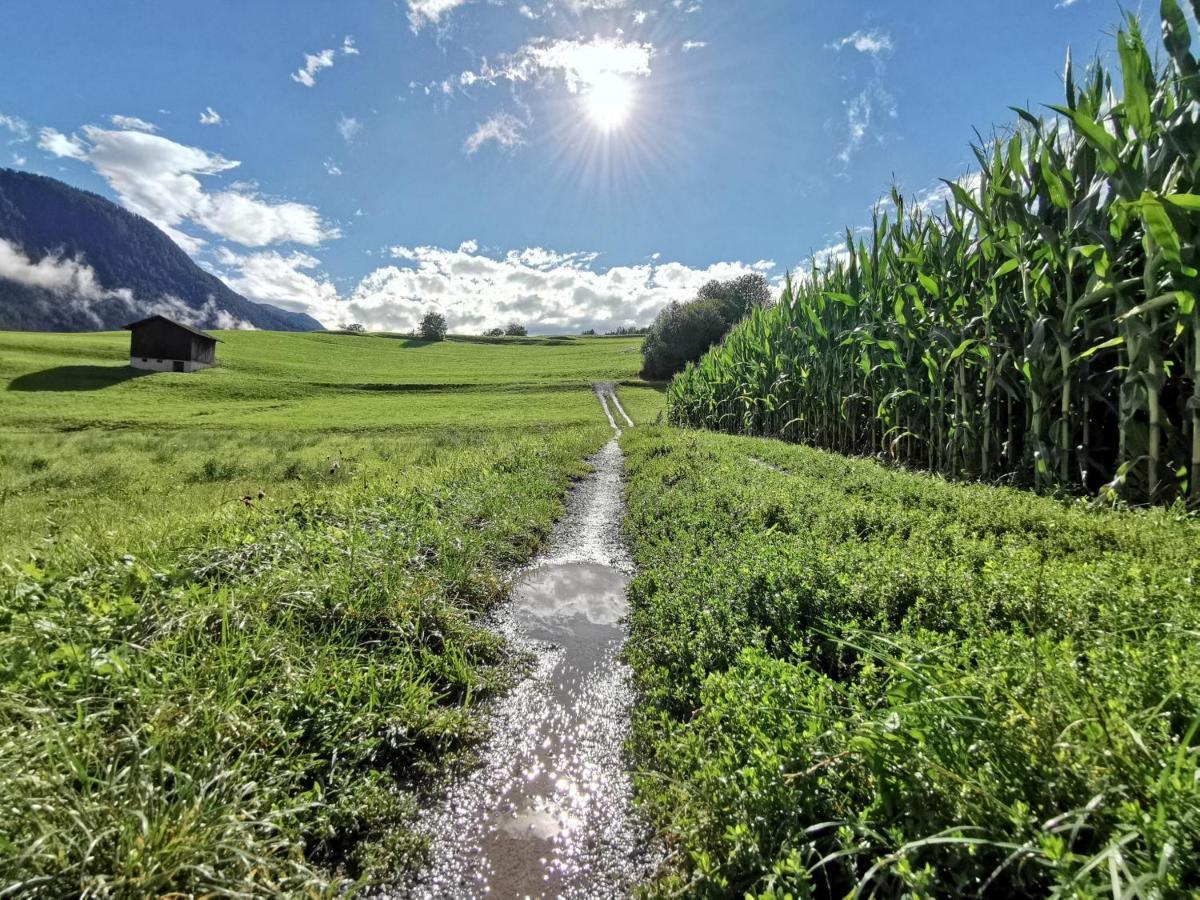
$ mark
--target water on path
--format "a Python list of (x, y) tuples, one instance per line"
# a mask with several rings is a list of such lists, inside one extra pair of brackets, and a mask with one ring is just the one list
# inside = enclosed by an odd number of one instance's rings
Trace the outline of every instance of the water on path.
[[(546, 551), (526, 570), (513, 591), (512, 599), (496, 616), (495, 627), (517, 648), (531, 653), (535, 661), (531, 674), (491, 707), (488, 717), (491, 736), (482, 751), (482, 765), (452, 785), (442, 805), (430, 813), (426, 823), (432, 842), (430, 866), (409, 893), (415, 897), (576, 898), (626, 898), (650, 866), (648, 835), (631, 813), (631, 790), (623, 751), (632, 699), (629, 669), (617, 656), (625, 637), (626, 585), (634, 567), (620, 540), (623, 457), (615, 436), (591, 461), (596, 470), (571, 491), (565, 516), (555, 527)], [(597, 384), (597, 397), (615, 429), (614, 412), (629, 423), (611, 384)]]

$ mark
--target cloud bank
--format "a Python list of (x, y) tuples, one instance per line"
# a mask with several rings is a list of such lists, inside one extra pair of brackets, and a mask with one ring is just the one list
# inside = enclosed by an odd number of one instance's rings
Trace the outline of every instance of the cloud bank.
[(239, 255), (227, 252), (219, 258), (217, 271), (234, 289), (252, 299), (312, 315), (330, 328), (356, 321), (373, 330), (413, 331), (423, 314), (433, 308), (445, 315), (452, 330), (474, 333), (518, 319), (540, 333), (570, 333), (592, 328), (602, 331), (624, 326), (648, 324), (667, 302), (692, 298), (700, 286), (712, 279), (726, 279), (750, 272), (771, 273), (774, 262), (719, 262), (700, 268), (652, 259), (640, 265), (597, 267), (598, 254), (587, 252), (563, 253), (536, 247), (489, 255), (472, 240), (455, 249), (427, 246), (390, 248), (394, 263), (374, 270), (343, 294), (318, 271), (319, 260), (305, 253), (282, 254), (272, 251)]
[(95, 328), (104, 327), (106, 319), (101, 317), (100, 312), (118, 312), (129, 320), (160, 314), (194, 327), (226, 329), (253, 329), (252, 325), (219, 308), (211, 296), (199, 310), (191, 307), (178, 298), (170, 295), (152, 299), (136, 298), (130, 289), (110, 289), (102, 286), (93, 269), (82, 259), (50, 254), (36, 261), (25, 254), (21, 248), (0, 238), (0, 278), (55, 295), (55, 302), (87, 317)]

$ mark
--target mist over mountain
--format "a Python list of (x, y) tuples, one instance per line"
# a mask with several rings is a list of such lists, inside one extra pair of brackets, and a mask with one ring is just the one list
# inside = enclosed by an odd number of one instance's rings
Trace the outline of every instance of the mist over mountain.
[(202, 269), (156, 225), (100, 196), (47, 177), (0, 168), (0, 329), (62, 331), (111, 330), (155, 312), (201, 328), (255, 328), (285, 331), (319, 330), (324, 326), (312, 317), (248, 300)]

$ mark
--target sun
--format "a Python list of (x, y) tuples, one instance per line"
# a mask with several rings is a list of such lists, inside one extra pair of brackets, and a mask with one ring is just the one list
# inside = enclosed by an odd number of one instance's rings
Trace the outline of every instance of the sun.
[(634, 103), (634, 92), (632, 84), (627, 80), (615, 74), (606, 74), (591, 83), (583, 98), (584, 105), (588, 116), (596, 127), (605, 132), (613, 131), (621, 127), (628, 119)]

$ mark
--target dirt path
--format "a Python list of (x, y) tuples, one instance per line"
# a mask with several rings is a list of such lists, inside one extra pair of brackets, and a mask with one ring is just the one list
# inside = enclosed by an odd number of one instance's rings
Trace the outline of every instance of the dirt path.
[(565, 515), (555, 527), (546, 550), (522, 574), (507, 605), (496, 615), (494, 627), (512, 643), (536, 659), (530, 676), (494, 704), (487, 717), (492, 735), (482, 750), (482, 766), (452, 785), (443, 804), (428, 816), (432, 864), (410, 893), (422, 897), (512, 897), (627, 898), (635, 882), (646, 876), (651, 865), (648, 836), (631, 814), (631, 789), (622, 747), (628, 733), (632, 694), (628, 668), (617, 656), (625, 637), (626, 586), (634, 568), (618, 534), (623, 511), (623, 460), (616, 417), (633, 424), (619, 403), (613, 383), (595, 384), (596, 395), (616, 434), (590, 461), (596, 470), (571, 491)]

